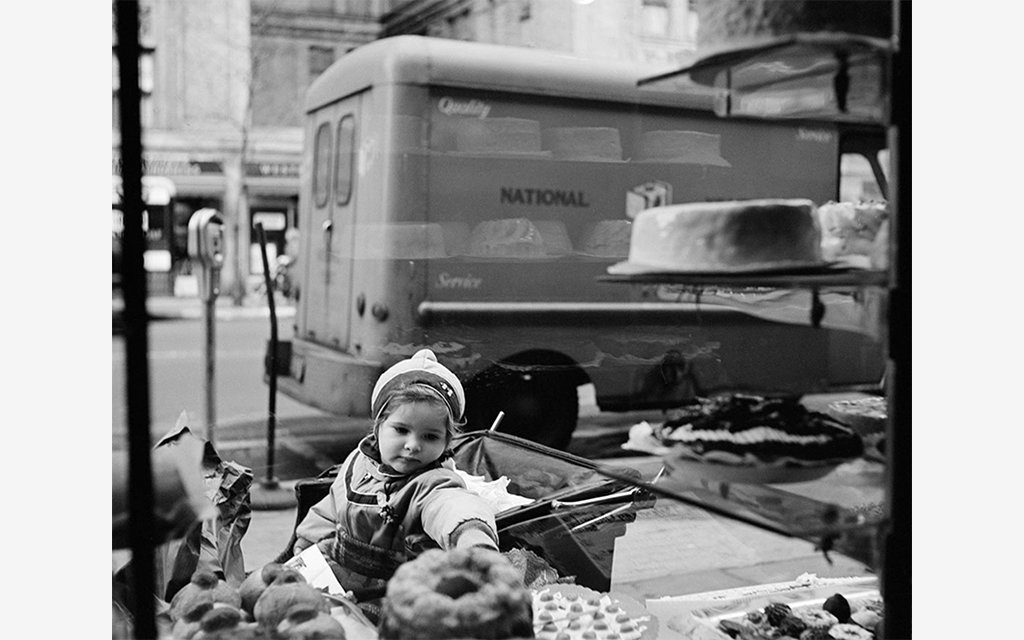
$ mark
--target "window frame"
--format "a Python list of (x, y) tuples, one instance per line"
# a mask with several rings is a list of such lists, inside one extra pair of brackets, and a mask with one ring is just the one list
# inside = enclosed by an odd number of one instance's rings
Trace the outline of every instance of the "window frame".
[[(354, 182), (356, 123), (354, 113), (345, 113), (338, 121), (337, 133), (335, 137), (334, 162), (335, 205), (346, 206), (351, 200)], [(343, 142), (347, 143), (347, 153), (342, 156)], [(342, 169), (347, 165), (347, 173), (343, 182)], [(344, 141), (342, 137), (348, 130), (348, 137)], [(344, 183), (346, 188), (343, 192), (341, 187)], [(343, 158), (347, 161), (343, 164)]]
[[(330, 121), (325, 121), (318, 125), (314, 138), (312, 189), (315, 204), (319, 208), (326, 207), (330, 200), (332, 169), (331, 162), (333, 158), (333, 151), (332, 147), (334, 138)], [(322, 145), (325, 140), (327, 145), (326, 154), (322, 153)], [(326, 163), (326, 168), (321, 175), (322, 163)]]

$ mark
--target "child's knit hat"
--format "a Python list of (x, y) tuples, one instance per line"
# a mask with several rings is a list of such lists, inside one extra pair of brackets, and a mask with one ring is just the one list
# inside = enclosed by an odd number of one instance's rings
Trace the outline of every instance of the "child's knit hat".
[(465, 406), (465, 394), (462, 384), (454, 373), (438, 362), (434, 353), (429, 349), (421, 349), (408, 359), (399, 362), (388, 369), (378, 378), (371, 395), (371, 413), (376, 420), (393, 391), (400, 387), (413, 383), (425, 384), (437, 390), (448, 406), (455, 420), (461, 420)]

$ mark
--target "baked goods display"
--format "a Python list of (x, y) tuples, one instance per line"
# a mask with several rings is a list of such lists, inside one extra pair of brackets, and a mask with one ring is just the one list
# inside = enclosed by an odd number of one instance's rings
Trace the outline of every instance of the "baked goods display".
[(859, 435), (826, 414), (810, 411), (793, 398), (768, 398), (759, 396), (736, 394), (698, 399), (693, 403), (671, 411), (664, 424), (653, 426), (645, 422), (633, 427), (624, 448), (650, 451), (684, 461), (690, 460), (704, 464), (760, 469), (781, 468), (827, 468), (863, 455), (863, 444)]
[(609, 220), (601, 220), (588, 227), (584, 233), (580, 251), (583, 255), (614, 258), (628, 258), (632, 224), (630, 220), (620, 219), (611, 219)]
[(854, 266), (865, 268), (884, 268), (888, 262), (889, 211), (887, 203), (876, 201), (854, 203), (850, 202), (828, 202), (818, 207), (817, 211), (822, 233), (821, 241), (823, 258), (827, 260), (842, 260)]
[(600, 640), (632, 640), (657, 638), (658, 622), (640, 604), (625, 597), (601, 593), (575, 585), (550, 585), (533, 592), (533, 618), (534, 636), (540, 640), (577, 640), (581, 639)]
[(525, 155), (550, 156), (550, 152), (543, 151), (540, 124), (537, 120), (507, 117), (496, 118), (467, 118), (459, 121), (455, 130), (456, 151), (462, 153), (489, 155)]
[(290, 610), (297, 605), (307, 606), (326, 613), (330, 612), (330, 605), (322, 592), (309, 584), (299, 572), (292, 570), (285, 570), (276, 576), (271, 584), (267, 586), (254, 605), (254, 618), (261, 628), (273, 635)]
[(839, 400), (829, 403), (825, 412), (863, 436), (884, 432), (887, 424), (887, 399), (882, 396), (870, 396), (862, 398)]
[(665, 162), (687, 164), (694, 164), (725, 167), (732, 166), (720, 154), (720, 135), (694, 131), (676, 130), (657, 130), (645, 132), (640, 136), (636, 159), (640, 161)]
[(706, 462), (739, 465), (772, 466), (811, 466), (841, 462), (861, 456), (863, 449), (862, 441), (855, 433), (827, 415), (807, 410), (795, 397), (769, 398), (750, 395), (735, 394), (700, 400), (694, 405), (675, 410), (662, 426), (660, 437), (664, 442), (678, 445), (682, 454)]
[(492, 639), (531, 637), (533, 631), (531, 593), (524, 585), (519, 572), (498, 552), (481, 548), (447, 550), (429, 549), (414, 559), (401, 565), (389, 581), (382, 609), (379, 633), (380, 640), (402, 640), (420, 638), (469, 638)]
[(346, 640), (346, 635), (344, 627), (328, 613), (307, 604), (298, 604), (290, 607), (284, 619), (278, 624), (275, 635), (282, 640)]
[(764, 199), (759, 200), (695, 203), (650, 208), (640, 212), (633, 222), (628, 261), (612, 267), (611, 272), (627, 272), (632, 269), (668, 272), (743, 271), (748, 270), (822, 266), (820, 233), (813, 202), (796, 198), (789, 200)]
[(788, 604), (781, 602), (771, 602), (762, 608), (750, 610), (740, 617), (733, 616), (718, 621), (716, 627), (725, 637), (746, 640), (767, 640), (787, 637), (796, 640), (873, 640), (884, 616), (884, 606), (879, 598), (874, 598), (850, 602), (839, 592), (819, 603)]
[(543, 146), (551, 151), (554, 159), (585, 161), (622, 161), (622, 152), (619, 129), (608, 127), (554, 127), (543, 130)]
[(840, 400), (832, 402), (827, 406), (826, 411), (829, 415), (850, 428), (861, 436), (865, 447), (865, 457), (876, 461), (885, 462), (885, 442), (888, 410), (887, 399), (881, 396), (870, 396), (864, 398)]
[(495, 258), (542, 258), (547, 256), (544, 240), (539, 229), (528, 218), (506, 218), (480, 222), (472, 231), (469, 241), (469, 254), (474, 257)]
[(196, 572), (192, 577), (189, 583), (182, 587), (171, 599), (168, 613), (172, 621), (176, 621), (198, 605), (205, 603), (223, 603), (237, 608), (241, 606), (241, 598), (237, 590), (211, 572), (202, 570)]

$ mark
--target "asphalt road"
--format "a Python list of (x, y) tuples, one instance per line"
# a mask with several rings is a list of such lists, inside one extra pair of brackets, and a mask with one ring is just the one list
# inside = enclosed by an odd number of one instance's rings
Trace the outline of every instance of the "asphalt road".
[[(311, 476), (342, 459), (369, 429), (366, 418), (346, 419), (326, 414), (277, 393), (275, 419), (272, 426), (269, 419), (269, 390), (263, 379), (264, 346), (271, 336), (268, 318), (239, 317), (218, 320), (215, 327), (215, 424), (212, 440), (220, 456), (252, 468), (256, 477), (289, 480)], [(185, 410), (191, 430), (208, 439), (205, 399), (205, 324), (202, 319), (157, 320), (149, 324), (150, 432), (154, 441), (173, 429), (180, 414)], [(585, 388), (581, 397), (581, 419), (570, 451), (589, 458), (605, 458), (623, 454), (619, 447), (629, 425), (658, 413), (602, 414), (587, 400)], [(115, 450), (127, 446), (125, 347), (123, 339), (115, 334), (112, 349), (113, 398), (112, 444)], [(284, 340), (292, 338), (292, 317), (278, 317), (278, 338)], [(269, 443), (273, 428), (273, 448)]]

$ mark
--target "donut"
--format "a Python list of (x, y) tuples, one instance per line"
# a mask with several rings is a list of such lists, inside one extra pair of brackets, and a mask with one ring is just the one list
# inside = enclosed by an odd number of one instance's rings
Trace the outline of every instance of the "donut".
[(823, 628), (827, 629), (839, 622), (835, 615), (823, 609), (805, 609), (796, 613), (805, 623), (810, 628)]
[(445, 550), (428, 549), (416, 558), (401, 565), (388, 582), (382, 608), (379, 635), (380, 640), (403, 640), (428, 637), (461, 638), (485, 637), (494, 639), (528, 637), (533, 633), (532, 595), (523, 583), (521, 575), (505, 556), (495, 551), (482, 548)]

